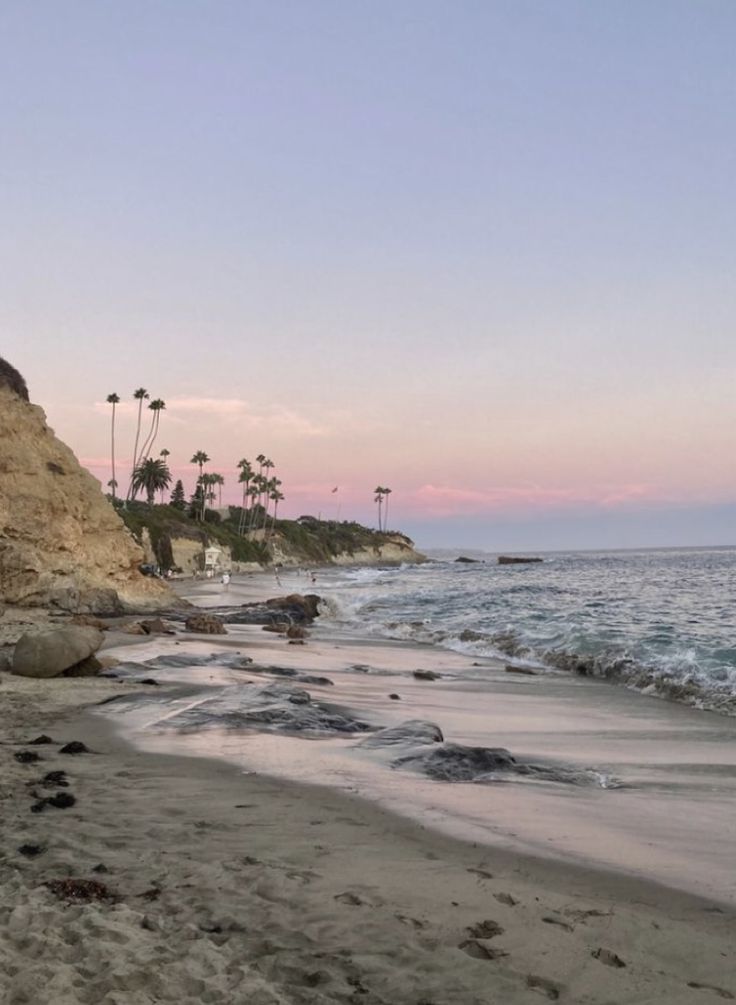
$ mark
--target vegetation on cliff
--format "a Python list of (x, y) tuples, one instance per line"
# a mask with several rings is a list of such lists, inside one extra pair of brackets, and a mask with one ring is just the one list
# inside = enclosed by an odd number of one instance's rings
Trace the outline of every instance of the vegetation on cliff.
[(242, 534), (242, 512), (240, 507), (229, 507), (227, 517), (223, 519), (218, 512), (207, 510), (205, 523), (172, 505), (149, 505), (138, 502), (129, 502), (126, 508), (119, 508), (118, 512), (137, 540), (141, 543), (146, 529), (159, 565), (163, 569), (173, 568), (172, 539), (183, 538), (201, 542), (203, 549), (211, 545), (227, 547), (234, 562), (253, 562), (266, 565), (285, 560), (307, 564), (321, 564), (368, 552), (378, 554), (384, 546), (397, 545), (406, 549), (408, 559), (414, 556), (412, 541), (404, 535), (373, 530), (354, 522), (323, 521), (307, 515), (296, 520), (276, 519), (267, 532), (258, 531)]

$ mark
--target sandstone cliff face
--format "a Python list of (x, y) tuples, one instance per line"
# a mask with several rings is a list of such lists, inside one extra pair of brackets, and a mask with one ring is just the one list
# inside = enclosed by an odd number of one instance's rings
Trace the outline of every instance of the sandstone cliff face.
[(56, 437), (47, 425), (43, 410), (23, 399), (10, 382), (0, 379), (0, 601), (28, 606), (55, 605), (66, 609), (104, 607), (115, 601), (112, 589), (126, 605), (153, 607), (172, 602), (172, 595), (165, 583), (145, 578), (137, 571), (144, 555), (102, 492), (99, 482), (80, 465), (71, 450)]

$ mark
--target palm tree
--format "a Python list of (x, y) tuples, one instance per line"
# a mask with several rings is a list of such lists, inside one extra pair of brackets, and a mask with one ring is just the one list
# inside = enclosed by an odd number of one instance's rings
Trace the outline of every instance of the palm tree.
[(160, 412), (165, 409), (165, 402), (161, 399), (156, 399), (151, 401), (148, 407), (153, 413), (151, 421), (151, 427), (148, 435), (141, 450), (141, 455), (137, 461), (138, 465), (149, 456), (158, 432), (160, 420)]
[(211, 506), (215, 499), (215, 494), (212, 487), (217, 483), (217, 474), (204, 473), (200, 477), (200, 483), (202, 488), (203, 502), (203, 510), (202, 517), (204, 520), (204, 514), (208, 502)]
[(112, 498), (114, 503), (115, 497), (115, 490), (117, 486), (117, 482), (115, 478), (115, 424), (116, 406), (120, 401), (119, 397), (116, 393), (112, 393), (107, 396), (107, 403), (112, 404), (111, 439), (111, 459), (112, 477), (110, 482), (108, 482), (112, 490)]
[(136, 493), (140, 488), (146, 491), (148, 505), (153, 506), (156, 492), (167, 488), (171, 481), (171, 474), (165, 462), (159, 459), (147, 458), (133, 471), (133, 488)]
[(384, 487), (383, 491), (385, 503), (384, 514), (384, 532), (387, 531), (388, 521), (389, 501), (389, 497), (392, 491), (390, 487)]
[(222, 508), (222, 487), (225, 483), (224, 476), (218, 473), (214, 473), (210, 476), (212, 480), (212, 484), (218, 486), (218, 508)]
[[(208, 455), (203, 451), (199, 450), (192, 456), (190, 463), (198, 465), (199, 471), (198, 484), (202, 484), (203, 474), (203, 467), (210, 459)], [(199, 519), (203, 520), (206, 503), (205, 494), (203, 490), (202, 495), (202, 501), (201, 514)]]
[[(168, 456), (170, 456), (170, 452), (167, 448), (163, 448), (158, 455), (163, 459), (164, 463), (168, 465)], [(164, 491), (162, 488), (161, 499), (162, 506), (164, 502)]]
[(129, 499), (133, 491), (133, 475), (138, 462), (138, 447), (142, 414), (143, 400), (149, 398), (149, 394), (147, 390), (141, 387), (134, 391), (133, 395), (139, 404), (138, 409), (137, 426), (133, 456), (133, 470), (127, 496)]
[(274, 504), (274, 508), (271, 525), (270, 535), (273, 535), (277, 518), (278, 505), (280, 501), (283, 501), (285, 497), (278, 487), (282, 483), (277, 479), (273, 480), (278, 483), (272, 490), (270, 494), (270, 498)]
[(381, 486), (377, 486), (374, 490), (374, 500), (378, 505), (378, 528), (380, 532), (382, 528), (382, 508), (384, 491)]
[(244, 535), (247, 512), (246, 504), (249, 493), (249, 484), (253, 477), (254, 473), (250, 463), (247, 459), (241, 459), (236, 466), (240, 469), (239, 482), (243, 485), (242, 496), (242, 503), (238, 531), (239, 535)]

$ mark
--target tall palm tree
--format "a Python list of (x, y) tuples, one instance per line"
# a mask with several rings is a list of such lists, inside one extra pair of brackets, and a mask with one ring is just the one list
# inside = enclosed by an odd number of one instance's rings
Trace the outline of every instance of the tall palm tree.
[(387, 487), (383, 487), (383, 491), (385, 503), (384, 512), (384, 532), (387, 531), (388, 523), (389, 497), (392, 492), (391, 488)]
[(378, 528), (380, 532), (382, 528), (382, 508), (384, 493), (382, 486), (377, 486), (374, 490), (374, 500), (378, 505)]
[(115, 490), (117, 486), (117, 482), (115, 476), (115, 426), (116, 406), (120, 401), (119, 397), (116, 393), (112, 393), (107, 396), (107, 403), (112, 404), (111, 439), (111, 459), (112, 477), (109, 483), (112, 490), (112, 498), (114, 503), (115, 497)]
[(133, 471), (131, 474), (131, 479), (127, 495), (129, 499), (133, 492), (133, 474), (138, 463), (138, 447), (140, 432), (142, 413), (143, 401), (149, 398), (149, 394), (147, 390), (141, 387), (135, 390), (133, 394), (134, 399), (138, 401), (138, 410), (137, 425), (134, 449), (133, 454)]
[(273, 514), (271, 524), (270, 534), (272, 535), (274, 531), (277, 517), (278, 506), (279, 502), (284, 500), (284, 494), (280, 491), (281, 481), (278, 479), (273, 479), (271, 489), (269, 493), (269, 498), (274, 504)]
[[(199, 471), (198, 484), (202, 484), (203, 474), (203, 467), (210, 459), (208, 455), (203, 451), (199, 450), (192, 456), (190, 463), (198, 465)], [(203, 521), (206, 504), (205, 492), (203, 487), (201, 512), (199, 518)]]
[(204, 514), (208, 503), (212, 505), (215, 499), (215, 494), (212, 487), (217, 483), (217, 474), (203, 473), (200, 478), (200, 483), (202, 488), (203, 502), (203, 510), (202, 517), (204, 520)]
[(212, 484), (218, 486), (218, 508), (222, 508), (222, 488), (225, 483), (225, 479), (224, 476), (218, 473), (211, 474)]
[(142, 489), (146, 492), (148, 505), (153, 506), (156, 492), (167, 488), (171, 481), (171, 474), (165, 462), (159, 459), (146, 458), (134, 471), (133, 475), (134, 491)]
[(244, 535), (247, 513), (246, 503), (249, 493), (249, 484), (253, 477), (254, 472), (249, 461), (244, 458), (239, 461), (237, 466), (240, 470), (238, 481), (243, 485), (241, 511), (238, 530), (240, 536)]
[(161, 399), (155, 399), (149, 403), (148, 409), (152, 411), (151, 426), (148, 435), (141, 449), (141, 454), (137, 461), (138, 465), (150, 455), (154, 442), (158, 433), (161, 411), (165, 409), (165, 402)]

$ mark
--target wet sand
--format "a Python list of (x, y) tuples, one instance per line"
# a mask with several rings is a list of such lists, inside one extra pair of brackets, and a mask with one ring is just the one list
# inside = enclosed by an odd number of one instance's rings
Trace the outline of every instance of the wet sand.
[[(145, 752), (130, 746), (104, 717), (84, 710), (93, 703), (142, 689), (141, 685), (94, 679), (39, 681), (1, 676), (0, 693), (5, 713), (2, 725), (2, 843), (0, 917), (0, 1002), (11, 1004), (147, 1005), (152, 1002), (273, 1004), (346, 1002), (391, 1005), (529, 1005), (541, 999), (584, 1003), (705, 1003), (735, 996), (733, 947), (736, 912), (714, 898), (698, 897), (631, 875), (525, 852), (523, 841), (465, 842), (332, 786), (296, 784), (214, 759)], [(279, 646), (279, 658), (331, 675), (344, 665), (346, 640), (318, 641), (319, 628), (303, 648), (248, 628), (254, 658)], [(102, 880), (118, 898), (115, 902), (65, 903), (44, 884), (68, 877)], [(76, 805), (31, 814), (38, 779), (51, 770), (66, 770)], [(442, 683), (404, 680), (402, 700), (448, 711)], [(391, 646), (356, 646), (368, 662), (395, 661)], [(506, 684), (509, 710), (527, 694), (527, 681)], [(61, 742), (81, 739), (94, 753), (62, 756)], [(506, 717), (510, 748), (519, 747), (521, 721)], [(367, 689), (391, 679), (350, 676), (356, 689)], [(21, 750), (38, 751), (43, 761), (22, 765), (13, 756)], [(56, 742), (39, 748), (26, 745), (40, 731)], [(40, 853), (29, 859), (17, 850), (22, 844), (40, 845)], [(562, 705), (579, 699), (574, 690), (557, 695)], [(185, 642), (210, 651), (215, 639)], [(147, 643), (127, 649), (145, 658)], [(522, 786), (517, 811), (529, 794)], [(538, 820), (540, 845), (546, 820)], [(228, 649), (242, 641), (230, 635)], [(603, 733), (596, 721), (588, 731)]]

